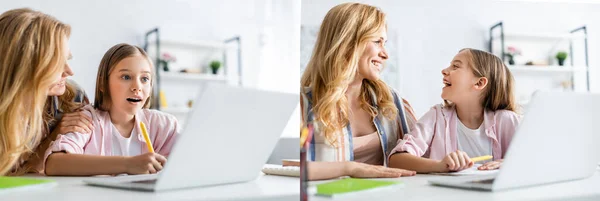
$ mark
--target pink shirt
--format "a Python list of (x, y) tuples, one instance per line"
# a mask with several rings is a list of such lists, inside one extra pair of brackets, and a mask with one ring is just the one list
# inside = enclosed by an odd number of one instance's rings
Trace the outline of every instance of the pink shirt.
[[(51, 143), (44, 156), (44, 166), (48, 156), (54, 152), (63, 152), (77, 154), (85, 154), (107, 156), (113, 156), (113, 146), (118, 146), (120, 145), (113, 145), (113, 126), (108, 112), (93, 109), (90, 105), (84, 107), (84, 112), (93, 119), (94, 129), (91, 134), (70, 133), (59, 135), (55, 141)], [(141, 141), (135, 144), (140, 147), (129, 147), (132, 149), (140, 149), (139, 153), (143, 154), (148, 152), (145, 140), (139, 126), (140, 121), (146, 125), (148, 134), (152, 143), (155, 152), (164, 156), (168, 156), (180, 130), (177, 120), (174, 116), (156, 110), (142, 109), (135, 116), (135, 125), (132, 132), (131, 139)]]
[[(407, 152), (413, 155), (438, 160), (440, 160), (450, 153), (458, 150), (457, 126), (458, 118), (454, 107), (444, 107), (440, 104), (435, 106), (422, 117), (418, 121), (414, 129), (408, 134), (401, 139), (388, 157), (397, 152)], [(520, 120), (518, 115), (514, 112), (507, 110), (500, 110), (494, 111), (486, 110), (484, 113), (484, 119), (483, 124), (485, 135), (490, 139), (492, 146), (492, 155), (495, 160), (502, 159), (508, 148)]]

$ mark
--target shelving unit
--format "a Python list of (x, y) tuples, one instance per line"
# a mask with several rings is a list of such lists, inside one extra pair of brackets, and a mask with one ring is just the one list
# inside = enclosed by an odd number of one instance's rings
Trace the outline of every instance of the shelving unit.
[[(565, 90), (576, 90), (576, 88), (583, 89), (582, 79), (575, 80), (576, 75), (585, 74), (585, 90), (590, 91), (589, 79), (588, 42), (587, 27), (583, 26), (572, 30), (566, 33), (528, 32), (521, 32), (505, 31), (504, 23), (500, 21), (489, 28), (489, 40), (488, 51), (500, 57), (511, 71), (517, 82), (523, 82), (528, 87), (533, 88), (547, 82), (540, 81), (541, 78), (549, 78), (560, 77), (563, 82), (570, 82), (570, 89), (562, 89)], [(509, 65), (505, 60), (507, 41), (514, 43), (523, 42), (519, 44), (529, 48), (529, 54), (533, 51), (538, 55), (545, 55), (550, 58), (553, 58), (554, 50), (561, 44), (563, 49), (568, 52), (569, 57), (564, 66), (552, 65), (522, 65), (518, 64), (514, 65)], [(583, 57), (585, 61), (575, 64), (574, 46), (574, 42), (579, 42), (582, 41)], [(552, 48), (547, 49), (543, 48), (536, 50), (538, 46), (523, 44), (524, 43), (537, 43), (540, 47), (545, 45)], [(528, 98), (517, 98), (517, 102), (524, 105), (528, 103)], [(498, 42), (500, 47), (496, 46)], [(552, 61), (552, 59), (547, 60)]]
[[(176, 38), (161, 38), (160, 32), (160, 28), (155, 28), (145, 33), (145, 40), (144, 49), (154, 61), (155, 65), (155, 73), (153, 93), (153, 100), (151, 108), (163, 111), (174, 115), (179, 118), (185, 118), (190, 109), (185, 102), (194, 98), (196, 91), (193, 89), (207, 82), (242, 85), (241, 46), (241, 38), (238, 36), (222, 41), (183, 40)], [(161, 68), (160, 62), (161, 56), (165, 50), (170, 53), (175, 52), (175, 56), (179, 59), (177, 53), (185, 55), (188, 63), (184, 66), (190, 68), (196, 68), (202, 71), (203, 64), (196, 64), (199, 62), (205, 63), (216, 58), (222, 62), (221, 73), (216, 75), (208, 73), (187, 73), (181, 72), (177, 69), (166, 72)], [(176, 105), (171, 105), (163, 108), (158, 95), (161, 90), (171, 94), (166, 95), (167, 102), (181, 101)], [(236, 72), (232, 74), (229, 72), (232, 65), (237, 67)], [(238, 60), (234, 63), (228, 63), (229, 58)], [(190, 60), (193, 60), (195, 64), (189, 64)], [(153, 41), (149, 38), (154, 34)], [(232, 58), (231, 54), (235, 54)]]

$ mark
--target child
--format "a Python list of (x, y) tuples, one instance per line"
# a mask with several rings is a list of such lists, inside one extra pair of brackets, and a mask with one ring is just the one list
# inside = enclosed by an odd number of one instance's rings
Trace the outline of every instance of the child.
[(498, 169), (519, 122), (518, 116), (515, 112), (516, 107), (513, 92), (513, 78), (510, 72), (500, 59), (494, 55), (486, 52), (474, 49), (462, 49), (453, 59), (450, 66), (442, 70), (444, 87), (441, 95), (446, 104), (436, 105), (420, 119), (414, 129), (401, 139), (390, 155), (390, 167), (414, 170), (421, 173), (459, 171), (474, 166), (470, 158), (485, 155), (492, 155), (495, 161), (487, 163), (477, 169)]
[[(142, 174), (155, 173), (161, 170), (172, 147), (179, 130), (178, 122), (173, 116), (154, 110), (147, 109), (151, 103), (149, 99), (152, 89), (152, 65), (150, 59), (141, 48), (127, 44), (117, 44), (106, 52), (99, 66), (94, 104), (93, 108), (89, 105), (84, 108), (88, 115), (93, 119), (94, 129), (91, 134), (69, 133), (60, 136), (50, 145), (45, 155), (45, 174), (50, 175), (77, 175), (84, 176), (91, 175)], [(140, 127), (140, 122), (145, 123), (152, 144), (156, 153), (149, 152)]]

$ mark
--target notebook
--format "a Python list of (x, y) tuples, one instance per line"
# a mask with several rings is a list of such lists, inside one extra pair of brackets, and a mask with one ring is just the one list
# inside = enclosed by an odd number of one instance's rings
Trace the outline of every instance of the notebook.
[(286, 166), (270, 164), (265, 164), (262, 169), (262, 172), (269, 175), (277, 175), (284, 176), (299, 177), (300, 175), (300, 167), (298, 166)]
[(46, 188), (50, 188), (55, 186), (56, 182), (52, 180), (44, 179), (40, 179), (20, 177), (12, 177), (0, 176), (0, 194), (4, 193), (13, 192), (24, 191), (28, 191), (33, 189)]
[(474, 164), (472, 167), (461, 171), (456, 172), (440, 173), (430, 173), (436, 175), (456, 176), (464, 176), (483, 175), (489, 175), (496, 174), (498, 173), (498, 169), (494, 170), (478, 170), (477, 168), (483, 164)]
[(390, 188), (400, 188), (404, 186), (404, 183), (400, 181), (392, 181), (376, 180), (353, 178), (346, 178), (334, 181), (320, 184), (316, 185), (316, 195), (320, 196), (333, 197), (344, 196), (357, 193), (370, 192), (378, 190), (382, 190)]

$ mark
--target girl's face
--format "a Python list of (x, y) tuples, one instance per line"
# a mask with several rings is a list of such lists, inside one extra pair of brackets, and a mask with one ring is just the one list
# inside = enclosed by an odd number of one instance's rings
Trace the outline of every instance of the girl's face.
[(379, 79), (381, 70), (382, 70), (384, 61), (389, 57), (385, 48), (385, 43), (387, 40), (387, 34), (386, 29), (382, 28), (379, 32), (375, 34), (375, 37), (368, 41), (364, 50), (359, 60), (358, 65), (358, 77), (374, 81)]
[(66, 58), (63, 58), (66, 60), (64, 68), (64, 71), (55, 76), (55, 80), (56, 80), (50, 87), (48, 92), (48, 96), (58, 96), (63, 95), (66, 89), (66, 78), (73, 75), (73, 73), (68, 63), (68, 61), (72, 58), (69, 46), (68, 45), (68, 40), (66, 37), (62, 39), (64, 40), (63, 47), (64, 55), (66, 55)]
[(443, 88), (441, 96), (443, 99), (454, 103), (463, 102), (467, 99), (470, 103), (473, 99), (478, 99), (482, 89), (485, 87), (486, 82), (485, 78), (479, 78), (474, 75), (469, 63), (471, 56), (468, 50), (465, 50), (458, 53), (453, 59), (450, 64), (450, 66), (442, 70), (444, 87)]
[(126, 58), (117, 63), (117, 64), (111, 72), (109, 76), (109, 87), (111, 99), (111, 106), (110, 110), (114, 110), (123, 111), (130, 115), (135, 115), (143, 107), (149, 96), (152, 89), (151, 80), (151, 68), (147, 59), (141, 55), (136, 55)]

